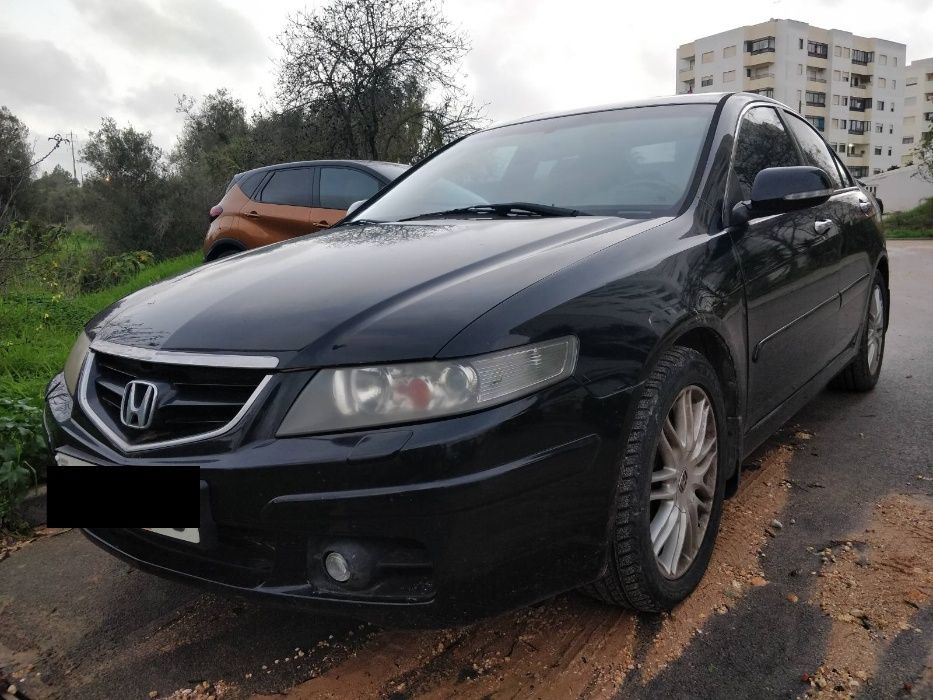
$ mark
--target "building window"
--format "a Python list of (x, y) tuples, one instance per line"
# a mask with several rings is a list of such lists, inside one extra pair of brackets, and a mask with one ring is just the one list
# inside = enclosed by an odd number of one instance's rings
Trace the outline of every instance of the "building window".
[(841, 80), (841, 74), (839, 70), (834, 70), (833, 73), (833, 81), (838, 82)]
[(734, 82), (736, 77), (736, 70), (732, 70), (723, 73), (722, 79), (724, 83)]
[(884, 124), (881, 122), (876, 122), (875, 125), (875, 129), (876, 133), (883, 133), (884, 128)]
[(736, 46), (734, 45), (724, 47), (723, 52), (723, 58), (730, 58), (736, 56)]
[(898, 65), (898, 58), (899, 57), (895, 56), (893, 58), (893, 66), (897, 67)]
[(705, 64), (713, 62), (714, 58), (714, 52), (712, 51), (702, 53), (701, 60), (702, 63)]
[(774, 88), (761, 88), (763, 89), (753, 90), (749, 92), (760, 95), (767, 97), (772, 98), (774, 97)]
[(851, 51), (849, 47), (844, 47), (844, 55), (847, 59), (851, 57)]
[(880, 65), (887, 65), (887, 55), (883, 54), (880, 54), (879, 57), (879, 61), (878, 61)]
[(842, 47), (838, 45), (834, 45), (834, 56), (839, 57), (841, 57), (842, 53)]
[(833, 104), (838, 106), (839, 104), (840, 106), (840, 96), (837, 94), (833, 96)]
[(863, 112), (867, 109), (871, 109), (871, 99), (852, 97), (849, 100), (849, 107), (851, 111), (856, 111)]
[(883, 155), (882, 154), (882, 147), (878, 146), (877, 146), (875, 147), (874, 148), (874, 155), (879, 156)]
[(840, 143), (838, 147), (838, 153), (843, 154), (847, 153), (846, 152), (846, 144), (844, 143)]
[(892, 123), (890, 124), (889, 125), (889, 134), (893, 135), (894, 129), (894, 124)]
[(812, 41), (808, 41), (807, 45), (808, 55), (813, 57), (826, 58), (828, 57), (828, 45), (826, 44)]
[(879, 87), (884, 88), (886, 87), (886, 79), (882, 77), (881, 76), (878, 80)]
[(839, 119), (834, 117), (831, 121), (831, 125), (833, 129), (838, 129), (839, 127)]
[(848, 106), (849, 102), (849, 97), (847, 96), (842, 96), (841, 100), (842, 102), (842, 106)]
[(798, 69), (797, 73), (798, 75), (802, 75), (803, 73), (803, 66), (802, 64), (798, 64)]
[(885, 108), (885, 102), (882, 100), (877, 100), (876, 103), (876, 109), (879, 110), (884, 110)]
[(851, 61), (855, 64), (866, 65), (873, 60), (874, 52), (867, 52), (859, 50), (852, 50)]
[(843, 71), (842, 74), (842, 81), (845, 82), (849, 82), (849, 72)]
[(822, 92), (817, 92), (807, 91), (805, 96), (806, 104), (809, 106), (825, 107), (825, 101), (826, 95)]
[(909, 136), (907, 137), (903, 137), (902, 142), (903, 145), (910, 145), (914, 143), (914, 138), (913, 136)]
[(891, 84), (892, 82), (892, 89), (896, 89), (896, 79), (892, 79)]
[(892, 156), (893, 152), (892, 146), (891, 148), (889, 145), (887, 152), (888, 157)]
[(707, 87), (713, 84), (713, 75), (709, 75), (701, 78), (701, 87)]
[(904, 101), (904, 105), (907, 106), (912, 106), (916, 104), (916, 100), (917, 100), (916, 96), (912, 96), (910, 97), (906, 97)]
[(821, 116), (806, 115), (805, 118), (812, 126), (821, 132), (825, 130), (825, 118)]
[(803, 38), (799, 38), (799, 49), (801, 49), (801, 51), (804, 47), (804, 40)]
[(746, 52), (753, 54), (757, 54), (767, 52), (775, 52), (775, 37), (771, 36), (744, 42)]
[(840, 128), (844, 130), (847, 128), (847, 120), (843, 119), (841, 119), (840, 122)]

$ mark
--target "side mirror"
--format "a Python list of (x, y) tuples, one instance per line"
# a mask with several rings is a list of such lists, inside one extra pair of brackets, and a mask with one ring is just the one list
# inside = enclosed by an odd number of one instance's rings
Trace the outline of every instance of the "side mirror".
[(743, 225), (754, 218), (793, 211), (817, 205), (827, 201), (834, 191), (834, 187), (828, 176), (822, 169), (812, 166), (769, 167), (760, 171), (755, 178), (752, 188), (750, 201), (740, 202), (733, 207), (731, 223), (735, 225)]
[(359, 200), (350, 204), (346, 211), (345, 217), (349, 216), (358, 209), (364, 204), (366, 200)]

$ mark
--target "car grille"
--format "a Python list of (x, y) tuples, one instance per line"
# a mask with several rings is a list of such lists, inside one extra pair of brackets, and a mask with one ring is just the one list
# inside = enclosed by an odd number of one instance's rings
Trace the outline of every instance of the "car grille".
[[(92, 412), (127, 444), (136, 446), (186, 438), (190, 439), (222, 429), (235, 419), (260, 386), (267, 373), (256, 369), (178, 365), (132, 359), (98, 352), (94, 354), (86, 385), (85, 396)], [(144, 380), (155, 385), (159, 391), (152, 425), (144, 430), (126, 427), (121, 420), (121, 405), (127, 384), (134, 380)]]

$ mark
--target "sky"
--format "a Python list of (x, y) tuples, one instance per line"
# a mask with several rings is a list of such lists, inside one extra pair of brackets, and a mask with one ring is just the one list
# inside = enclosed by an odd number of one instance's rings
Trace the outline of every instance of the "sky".
[[(38, 155), (46, 153), (51, 135), (73, 133), (81, 171), (80, 148), (104, 115), (152, 134), (156, 143), (167, 151), (174, 145), (182, 120), (176, 109), (179, 94), (200, 97), (224, 86), (251, 111), (275, 104), (275, 65), (280, 55), (275, 38), (295, 12), (314, 9), (322, 0), (23, 0), (0, 0), (0, 101), (27, 125)], [(468, 36), (473, 47), (461, 65), (465, 84), (493, 122), (540, 112), (674, 93), (676, 46), (736, 26), (783, 18), (906, 43), (908, 61), (933, 55), (933, 1), (924, 0), (741, 0), (673, 2), (661, 0), (447, 0), (441, 5), (448, 18)], [(43, 165), (72, 165), (70, 148), (65, 145)]]

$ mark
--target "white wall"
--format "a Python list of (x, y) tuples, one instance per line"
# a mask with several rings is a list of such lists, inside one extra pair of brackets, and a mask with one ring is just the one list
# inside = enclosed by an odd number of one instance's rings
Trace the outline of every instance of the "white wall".
[(876, 196), (882, 200), (885, 213), (908, 210), (916, 207), (926, 199), (933, 198), (933, 184), (919, 177), (917, 165), (860, 178), (866, 186), (873, 187)]

